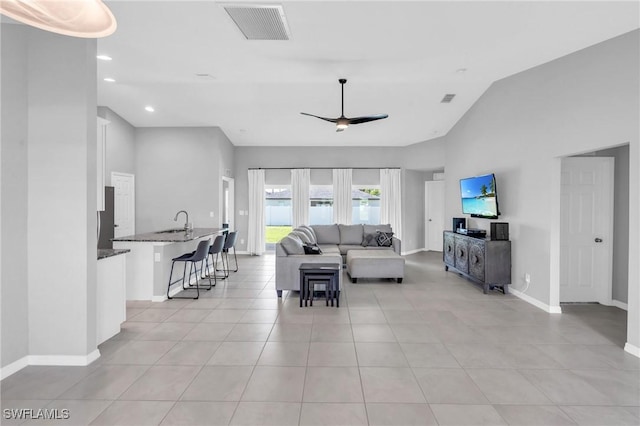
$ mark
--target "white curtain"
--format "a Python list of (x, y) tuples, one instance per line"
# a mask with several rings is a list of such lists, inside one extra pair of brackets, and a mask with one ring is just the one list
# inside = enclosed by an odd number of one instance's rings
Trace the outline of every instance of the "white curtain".
[(352, 169), (333, 169), (333, 217), (334, 223), (341, 224), (352, 224)]
[(401, 179), (401, 169), (380, 169), (380, 184), (381, 188), (380, 205), (380, 220), (381, 224), (390, 224), (394, 233), (397, 238), (402, 239), (402, 212)]
[(310, 175), (310, 169), (291, 169), (292, 201), (292, 223), (294, 228), (303, 225), (309, 225), (309, 206), (310, 202), (309, 197)]
[(251, 254), (260, 255), (264, 253), (265, 249), (265, 238), (264, 234), (265, 230), (264, 216), (265, 206), (265, 170), (248, 170), (249, 196), (249, 221), (247, 243), (247, 251)]

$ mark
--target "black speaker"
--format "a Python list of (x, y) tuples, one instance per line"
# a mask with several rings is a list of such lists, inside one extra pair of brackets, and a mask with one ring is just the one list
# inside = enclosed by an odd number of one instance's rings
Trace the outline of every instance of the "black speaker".
[(509, 240), (509, 224), (505, 222), (492, 222), (490, 225), (491, 240)]
[(455, 232), (457, 232), (458, 229), (466, 229), (466, 218), (453, 218), (453, 229), (451, 229)]

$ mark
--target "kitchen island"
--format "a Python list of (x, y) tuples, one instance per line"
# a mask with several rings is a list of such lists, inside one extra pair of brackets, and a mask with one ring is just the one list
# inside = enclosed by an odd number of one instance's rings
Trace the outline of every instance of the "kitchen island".
[[(201, 240), (213, 239), (228, 229), (216, 228), (195, 228), (186, 233), (184, 229), (173, 229), (116, 238), (112, 240), (114, 249), (126, 249), (130, 250), (126, 264), (126, 300), (150, 300), (156, 302), (161, 302), (167, 299), (167, 288), (171, 267), (172, 259), (186, 253), (194, 251)], [(181, 286), (175, 286), (175, 292), (181, 291)], [(183, 268), (178, 268), (175, 272), (181, 273)]]

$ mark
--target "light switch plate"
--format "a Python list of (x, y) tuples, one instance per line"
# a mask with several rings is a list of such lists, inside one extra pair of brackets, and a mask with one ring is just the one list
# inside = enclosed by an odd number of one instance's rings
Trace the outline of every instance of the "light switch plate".
[(160, 253), (154, 253), (154, 260), (155, 262), (159, 262), (161, 261), (161, 257)]

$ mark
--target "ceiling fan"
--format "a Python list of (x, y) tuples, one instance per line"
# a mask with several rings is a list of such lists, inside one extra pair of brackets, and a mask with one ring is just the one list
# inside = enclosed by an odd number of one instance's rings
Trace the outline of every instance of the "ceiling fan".
[(330, 118), (322, 117), (315, 115), (307, 113), (301, 112), (301, 114), (318, 118), (322, 120), (328, 121), (336, 124), (336, 132), (341, 132), (347, 129), (350, 124), (359, 124), (368, 122), (387, 118), (389, 114), (382, 114), (372, 115), (350, 118), (345, 117), (344, 112), (344, 86), (347, 80), (343, 78), (338, 80), (341, 85), (342, 99), (342, 109), (341, 116), (337, 118)]

